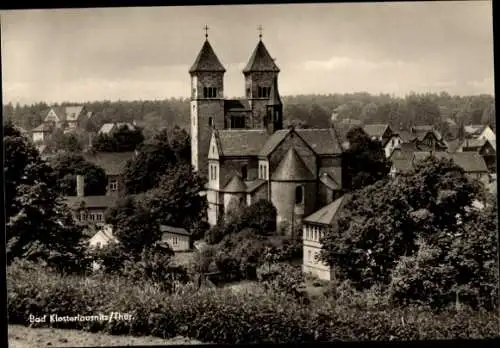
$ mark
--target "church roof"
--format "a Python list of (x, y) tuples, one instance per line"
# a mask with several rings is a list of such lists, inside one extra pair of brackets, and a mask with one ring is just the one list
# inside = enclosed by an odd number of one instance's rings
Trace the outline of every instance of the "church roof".
[(272, 175), (271, 180), (274, 181), (310, 181), (315, 180), (315, 176), (311, 172), (300, 157), (296, 151), (294, 147), (291, 147), (286, 154)]
[(271, 87), (270, 96), (267, 105), (273, 106), (282, 105), (282, 103), (279, 94), (278, 88), (277, 77), (274, 77), (272, 86)]
[(234, 175), (227, 185), (226, 185), (222, 191), (226, 193), (243, 193), (247, 191), (247, 187), (240, 176), (238, 175)]
[(206, 40), (203, 45), (198, 55), (189, 72), (191, 73), (203, 71), (208, 72), (224, 72), (226, 71), (216, 55), (208, 40)]
[(264, 144), (269, 137), (269, 135), (266, 130), (260, 129), (246, 129), (242, 130), (231, 129), (227, 130), (217, 130), (216, 135), (218, 137), (218, 141), (220, 145), (220, 151), (222, 152), (222, 156), (258, 156), (263, 143)]
[(294, 129), (310, 147), (314, 150), (317, 155), (333, 155), (342, 153), (342, 149), (341, 144), (333, 128), (327, 128), (323, 129)]
[(312, 223), (326, 225), (330, 225), (334, 222), (342, 208), (347, 200), (346, 194), (331, 203), (320, 209), (314, 213), (302, 220), (307, 223)]
[(261, 150), (259, 154), (259, 156), (268, 157), (274, 150), (286, 137), (291, 131), (291, 129), (284, 129), (282, 130), (278, 130), (271, 135), (267, 140)]
[(274, 72), (278, 72), (280, 71), (262, 41), (260, 40), (257, 45), (251, 56), (249, 61), (245, 68), (244, 67), (243, 73), (255, 72), (259, 71)]

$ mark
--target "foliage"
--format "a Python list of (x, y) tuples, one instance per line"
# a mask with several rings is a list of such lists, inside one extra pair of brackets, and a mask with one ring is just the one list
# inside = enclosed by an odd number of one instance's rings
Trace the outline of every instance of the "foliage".
[(144, 140), (144, 136), (141, 129), (137, 127), (131, 129), (126, 125), (124, 125), (119, 127), (114, 131), (109, 134), (98, 134), (98, 135), (92, 145), (93, 149), (98, 152), (125, 152), (134, 151)]
[(350, 130), (346, 136), (349, 143), (349, 147), (345, 152), (346, 178), (350, 178), (346, 186), (353, 190), (359, 189), (372, 184), (387, 177), (390, 170), (391, 164), (386, 157), (380, 141), (371, 139), (361, 128), (357, 127)]
[(76, 175), (84, 175), (84, 193), (86, 196), (99, 195), (103, 195), (106, 193), (107, 179), (104, 169), (88, 161), (81, 154), (67, 153), (63, 153), (57, 155), (51, 159), (50, 164), (54, 171), (57, 181), (57, 185), (62, 195), (73, 196), (77, 195), (76, 188)]
[(413, 255), (418, 249), (416, 241), (421, 238), (431, 243), (438, 239), (441, 233), (456, 233), (460, 220), (465, 222), (468, 218), (466, 207), (470, 207), (474, 197), (478, 196), (480, 187), (468, 179), (460, 168), (448, 160), (438, 160), (431, 157), (418, 164), (413, 174), (390, 181), (381, 181), (352, 194), (347, 200), (339, 216), (336, 228), (331, 228), (322, 240), (323, 248), (320, 254), (320, 259), (328, 264), (337, 266), (341, 277), (352, 280), (356, 286), (364, 288), (370, 287), (377, 283), (389, 284), (391, 273), (400, 257)]
[(10, 266), (7, 271), (8, 314), (10, 324), (27, 324), (28, 314), (38, 315), (56, 313), (60, 316), (86, 315), (115, 312), (130, 313), (134, 319), (129, 321), (116, 320), (96, 321), (74, 321), (51, 323), (53, 327), (73, 328), (117, 334), (152, 335), (167, 338), (179, 335), (197, 339), (206, 343), (234, 344), (241, 343), (286, 343), (293, 342), (312, 343), (320, 341), (355, 340), (399, 340), (473, 338), (492, 338), (498, 335), (497, 328), (498, 318), (495, 313), (465, 310), (458, 312), (448, 310), (435, 314), (424, 308), (416, 308), (376, 310), (340, 305), (327, 301), (306, 306), (291, 300), (289, 296), (262, 290), (242, 292), (236, 295), (229, 289), (203, 289), (195, 292), (190, 286), (186, 286), (186, 291), (179, 290), (172, 294), (153, 288), (146, 282), (136, 283), (124, 278), (98, 275), (82, 278), (56, 275), (43, 268), (36, 266), (29, 270)]
[(8, 264), (16, 258), (24, 258), (32, 260), (42, 260), (62, 271), (83, 271), (87, 267), (83, 256), (82, 231), (74, 223), (72, 215), (55, 188), (55, 177), (50, 167), (41, 160), (35, 148), (22, 137), (12, 124), (7, 123), (4, 127), (5, 168), (4, 166), (6, 215), (6, 251)]
[(82, 144), (75, 134), (70, 133), (66, 133), (60, 128), (56, 128), (47, 141), (46, 144), (49, 150), (49, 151), (53, 152), (64, 151), (72, 153), (79, 153), (83, 150)]
[(189, 137), (185, 131), (175, 127), (171, 134), (165, 129), (159, 132), (142, 144), (138, 149), (138, 154), (133, 160), (128, 163), (124, 174), (124, 180), (129, 194), (134, 194), (144, 192), (157, 187), (161, 178), (167, 170), (175, 167), (179, 164), (186, 164), (190, 163), (190, 144)]
[(259, 281), (263, 282), (264, 286), (274, 292), (287, 294), (296, 296), (303, 285), (305, 280), (304, 275), (300, 267), (292, 266), (286, 263), (277, 263), (269, 267), (263, 267), (259, 269), (258, 276)]
[(125, 197), (118, 201), (116, 206), (110, 209), (107, 213), (106, 221), (113, 226), (114, 235), (133, 260), (139, 259), (143, 248), (151, 246), (161, 238), (161, 233), (158, 221), (155, 215), (151, 213), (150, 208), (145, 198), (142, 194), (141, 196), (131, 196)]

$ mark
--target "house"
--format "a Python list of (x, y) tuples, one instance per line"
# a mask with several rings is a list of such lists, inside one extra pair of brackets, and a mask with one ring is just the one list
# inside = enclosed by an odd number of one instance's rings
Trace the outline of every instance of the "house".
[(321, 250), (321, 245), (320, 241), (326, 231), (333, 228), (337, 228), (337, 220), (349, 196), (344, 195), (307, 217), (303, 221), (303, 263), (302, 267), (304, 272), (312, 274), (320, 279), (327, 280), (332, 280), (334, 277), (331, 267), (325, 263), (318, 260), (318, 256)]
[(491, 142), (496, 141), (496, 135), (495, 133), (490, 126), (486, 125), (467, 125), (469, 126), (464, 126), (464, 130), (465, 138), (472, 139), (478, 139), (483, 138), (487, 139)]
[(174, 252), (191, 251), (192, 247), (191, 235), (186, 229), (178, 227), (164, 225), (160, 225), (160, 229), (162, 233), (162, 241), (167, 243)]
[(417, 152), (405, 152), (400, 150), (394, 152), (393, 156), (390, 157), (393, 164), (390, 172), (391, 176), (403, 175), (412, 171), (416, 162), (423, 160), (430, 156), (433, 156), (437, 158), (445, 158), (450, 159), (457, 165), (462, 168), (467, 176), (472, 179), (476, 179), (486, 184), (490, 183), (490, 178), (487, 166), (482, 156), (474, 152), (459, 152), (455, 153), (441, 152), (429, 152), (425, 151)]
[(34, 143), (40, 143), (45, 141), (50, 136), (53, 131), (54, 127), (49, 124), (43, 123), (38, 126), (33, 129), (32, 128), (31, 134), (32, 132), (32, 138)]
[(415, 126), (410, 128), (410, 131), (400, 131), (399, 135), (401, 139), (401, 144), (411, 144), (410, 146), (415, 148), (418, 151), (446, 151), (448, 147), (446, 140), (442, 136), (438, 130), (436, 130), (434, 126)]
[(488, 167), (489, 171), (493, 173), (496, 172), (496, 141), (494, 138), (492, 141), (483, 136), (479, 138), (471, 139), (466, 139), (457, 147), (457, 152), (475, 152), (481, 155), (484, 159)]
[(76, 181), (77, 181), (77, 196), (66, 196), (65, 199), (68, 206), (72, 211), (75, 220), (83, 224), (101, 225), (105, 224), (105, 214), (106, 210), (116, 205), (116, 197), (111, 195), (87, 196), (84, 195), (84, 179), (83, 175), (77, 175)]
[(401, 142), (401, 138), (398, 134), (394, 132), (388, 124), (367, 124), (363, 126), (363, 129), (368, 136), (373, 139), (380, 141), (384, 149), (385, 154), (388, 159), (394, 150), (400, 146)]
[(98, 228), (96, 233), (90, 238), (89, 242), (89, 246), (92, 247), (96, 248), (100, 248), (110, 243), (111, 242), (118, 242), (118, 240), (113, 234), (113, 232), (112, 225), (108, 224), (104, 224), (106, 225), (103, 225)]
[(119, 129), (123, 127), (127, 127), (130, 131), (132, 131), (136, 129), (135, 121), (134, 123), (122, 122), (115, 122), (113, 123), (107, 123), (103, 124), (98, 132), (98, 134), (105, 135), (110, 135), (117, 131)]
[(91, 117), (92, 113), (86, 110), (86, 106), (52, 106), (48, 111), (42, 123), (54, 125), (54, 127), (66, 129), (72, 129), (76, 128), (85, 120)]
[(208, 219), (211, 226), (223, 220), (228, 206), (235, 201), (249, 204), (259, 199), (268, 199), (277, 209), (277, 228), (287, 225), (291, 234), (302, 219), (339, 196), (343, 188), (343, 149), (333, 125), (324, 129), (283, 129), (283, 107), (278, 88), (278, 77), (280, 70), (260, 38), (243, 72), (245, 97), (241, 99), (224, 99), (224, 78), (225, 70), (207, 38), (189, 72), (191, 79), (190, 127), (192, 164), (195, 170), (207, 177), (206, 194), (208, 205)]
[(93, 152), (84, 153), (84, 158), (88, 161), (102, 168), (105, 172), (108, 180), (107, 191), (106, 195), (111, 196), (120, 196), (124, 194), (125, 190), (125, 185), (123, 179), (124, 172), (128, 161), (133, 159), (135, 156), (135, 152)]

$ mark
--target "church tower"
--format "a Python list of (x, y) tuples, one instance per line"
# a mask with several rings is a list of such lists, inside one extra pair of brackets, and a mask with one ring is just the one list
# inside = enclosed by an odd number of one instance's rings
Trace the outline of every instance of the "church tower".
[(277, 75), (273, 81), (271, 88), (270, 95), (269, 99), (267, 103), (266, 117), (264, 122), (264, 126), (265, 126), (269, 134), (273, 134), (274, 132), (283, 128), (283, 106), (280, 97), (278, 89)]
[(245, 79), (245, 95), (250, 104), (252, 111), (252, 117), (251, 128), (266, 128), (267, 105), (271, 95), (272, 86), (280, 71), (267, 49), (262, 41), (262, 32), (259, 36), (259, 41), (251, 56), (249, 61), (243, 71)]
[[(219, 60), (208, 40), (208, 35), (206, 31), (206, 39), (194, 63), (189, 71), (191, 78), (191, 101), (190, 105), (191, 121), (191, 151), (192, 165), (197, 172), (203, 175), (208, 174), (208, 154), (209, 144), (213, 128), (224, 128), (224, 103), (223, 82), (225, 69)], [(208, 32), (208, 26), (204, 29)]]

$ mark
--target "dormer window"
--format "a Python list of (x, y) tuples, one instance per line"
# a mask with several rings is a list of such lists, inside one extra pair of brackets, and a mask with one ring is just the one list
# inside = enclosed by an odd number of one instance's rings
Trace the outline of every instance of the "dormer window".
[(203, 94), (204, 98), (216, 98), (217, 96), (217, 88), (215, 87), (204, 87), (203, 90)]

